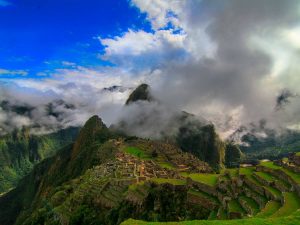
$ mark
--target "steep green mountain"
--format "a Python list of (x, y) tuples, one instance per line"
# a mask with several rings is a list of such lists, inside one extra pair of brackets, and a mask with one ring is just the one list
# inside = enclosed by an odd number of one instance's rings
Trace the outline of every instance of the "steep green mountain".
[[(239, 219), (246, 224), (280, 224), (286, 217), (290, 217), (292, 221), (297, 221), (297, 212), (300, 208), (300, 185), (299, 168), (300, 155), (296, 154), (288, 158), (274, 162), (262, 162), (256, 167), (225, 169), (221, 170), (219, 174), (214, 173), (210, 166), (193, 155), (182, 150), (169, 142), (145, 139), (117, 134), (107, 128), (99, 117), (94, 116), (86, 122), (74, 144), (70, 144), (59, 151), (52, 157), (48, 158), (35, 166), (32, 172), (23, 178), (16, 188), (0, 197), (0, 225), (38, 225), (42, 224), (59, 225), (98, 225), (136, 224), (150, 224), (154, 221), (161, 222), (176, 221), (180, 224), (235, 224), (239, 222), (232, 219)], [(239, 150), (231, 143), (225, 151), (230, 151), (234, 161)], [(151, 223), (135, 220), (152, 221)], [(215, 220), (210, 222), (202, 220)]]
[(220, 138), (216, 132), (213, 124), (204, 124), (191, 114), (183, 112), (177, 120), (180, 123), (179, 127), (178, 132), (175, 138), (176, 142), (183, 151), (189, 152), (193, 154), (202, 160), (209, 163), (212, 167), (218, 171), (222, 168), (225, 161), (225, 151), (226, 145)]
[(79, 128), (69, 128), (65, 129), (52, 133), (44, 135), (36, 135), (30, 134), (30, 129), (24, 128), (20, 130), (16, 130), (13, 132), (4, 136), (0, 137), (0, 193), (5, 192), (11, 188), (15, 187), (19, 180), (31, 170), (35, 164), (46, 158), (55, 154), (56, 150), (64, 146), (73, 142), (79, 131)]
[(238, 145), (233, 142), (227, 142), (225, 152), (225, 164), (227, 168), (237, 167), (241, 162), (242, 159), (245, 158), (245, 157), (241, 151)]
[[(75, 224), (117, 224), (130, 217), (132, 211), (139, 215), (139, 210), (143, 210), (143, 215), (149, 215), (151, 219), (157, 217), (166, 220), (179, 217), (168, 212), (168, 207), (179, 208), (180, 204), (186, 202), (184, 187), (176, 189), (167, 183), (185, 185), (185, 180), (180, 173), (212, 172), (211, 168), (205, 163), (199, 160), (190, 154), (183, 152), (175, 146), (160, 142), (119, 136), (109, 131), (100, 118), (93, 116), (83, 127), (75, 143), (62, 149), (54, 156), (39, 163), (30, 174), (23, 178), (17, 187), (0, 198), (0, 224)], [(152, 208), (148, 206), (148, 200), (152, 204), (158, 204), (155, 196), (161, 195), (160, 204), (165, 206), (165, 211), (157, 214)], [(181, 214), (189, 211), (192, 216), (198, 211), (192, 207), (186, 207), (179, 210)], [(141, 186), (141, 192), (146, 195), (136, 196), (137, 181)], [(163, 195), (167, 192), (171, 193), (168, 199)], [(140, 201), (145, 207), (139, 208)], [(198, 218), (202, 218), (202, 214), (198, 213)]]

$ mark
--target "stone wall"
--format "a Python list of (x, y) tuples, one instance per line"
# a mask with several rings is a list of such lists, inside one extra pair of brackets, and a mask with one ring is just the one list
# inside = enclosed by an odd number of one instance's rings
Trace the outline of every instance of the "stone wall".
[(252, 192), (245, 188), (244, 191), (244, 192), (246, 196), (251, 198), (255, 200), (254, 201), (258, 204), (260, 209), (263, 209), (265, 206), (265, 202), (261, 199), (263, 198), (261, 198), (256, 194)]
[(300, 167), (296, 166), (292, 166), (287, 164), (283, 164), (282, 167), (292, 171), (296, 173), (300, 173)]
[(251, 215), (255, 214), (254, 213), (252, 209), (247, 203), (246, 201), (240, 198), (238, 200), (240, 204), (247, 213), (247, 214)]
[(212, 195), (216, 197), (218, 197), (218, 193), (216, 189), (216, 188), (206, 184), (199, 182), (195, 181), (188, 177), (187, 180), (187, 186), (190, 188), (194, 188), (209, 194)]
[(212, 211), (216, 209), (218, 206), (218, 205), (209, 199), (203, 196), (196, 195), (191, 193), (188, 193), (187, 197), (187, 201), (189, 204), (193, 204), (200, 205), (205, 208)]
[(283, 171), (279, 169), (280, 170), (271, 169), (266, 167), (260, 166), (258, 166), (256, 167), (257, 171), (260, 171), (269, 173), (274, 176), (278, 177), (278, 178), (283, 180), (290, 184), (292, 186), (291, 191), (296, 191), (299, 197), (300, 195), (300, 185), (295, 182), (292, 178)]
[(252, 181), (245, 177), (242, 178), (245, 184), (253, 190), (258, 193), (262, 195), (266, 194), (265, 193), (265, 189), (262, 187), (257, 185), (253, 182)]
[(300, 155), (293, 154), (293, 156), (292, 154), (289, 158), (289, 161), (293, 162), (295, 165), (300, 166)]

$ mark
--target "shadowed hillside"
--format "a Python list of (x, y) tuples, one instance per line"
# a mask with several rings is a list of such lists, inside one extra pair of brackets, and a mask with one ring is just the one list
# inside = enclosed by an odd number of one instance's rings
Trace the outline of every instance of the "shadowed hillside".
[(13, 132), (4, 136), (0, 137), (0, 193), (8, 190), (16, 186), (17, 182), (25, 175), (30, 172), (34, 165), (42, 160), (55, 154), (56, 150), (60, 148), (73, 142), (75, 139), (79, 131), (79, 128), (69, 128), (58, 131), (57, 132), (43, 135), (34, 135), (30, 134), (30, 130), (26, 128), (21, 129), (23, 130), (16, 130)]

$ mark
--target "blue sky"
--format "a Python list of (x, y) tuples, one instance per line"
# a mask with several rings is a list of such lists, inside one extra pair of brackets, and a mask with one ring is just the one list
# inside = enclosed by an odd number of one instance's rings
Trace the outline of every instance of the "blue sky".
[[(115, 122), (122, 113), (124, 104), (131, 90), (142, 82), (150, 85), (154, 93), (160, 100), (179, 110), (190, 112), (215, 122), (219, 128), (225, 130), (233, 127), (267, 118), (271, 121), (273, 127), (287, 126), (300, 127), (300, 106), (299, 102), (300, 66), (300, 9), (299, 0), (144, 0), (0, 0), (0, 101), (9, 99), (14, 103), (33, 105), (37, 108), (34, 119), (0, 111), (0, 124), (8, 124), (13, 120), (18, 127), (33, 124), (37, 121), (53, 123), (59, 127), (71, 124), (83, 124), (88, 117), (97, 113), (106, 121)], [(44, 104), (59, 99), (76, 106), (76, 111), (64, 111), (64, 121), (55, 121), (44, 114)], [(274, 112), (276, 97), (286, 89), (292, 94), (285, 109)], [(125, 92), (104, 93), (102, 89), (116, 85), (125, 87)], [(58, 112), (62, 108), (57, 106)]]
[(133, 6), (126, 0), (110, 1), (88, 0), (0, 0), (0, 68), (7, 70), (25, 70), (29, 72), (29, 78), (35, 76), (41, 71), (51, 71), (57, 67), (62, 67), (61, 62), (65, 61), (88, 67), (91, 66), (112, 65), (108, 62), (101, 60), (99, 56), (103, 51), (103, 47), (97, 37), (104, 38), (118, 36), (130, 29), (136, 30), (141, 29), (146, 30), (150, 30), (150, 24), (145, 18), (145, 14), (140, 13), (139, 9)]

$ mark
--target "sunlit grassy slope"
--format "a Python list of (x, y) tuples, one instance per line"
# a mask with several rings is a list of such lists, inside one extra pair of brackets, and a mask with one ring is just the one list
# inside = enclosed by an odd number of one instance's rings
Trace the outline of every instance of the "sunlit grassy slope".
[[(195, 181), (200, 182), (215, 187), (218, 183), (218, 179), (222, 178), (227, 174), (228, 176), (236, 178), (240, 175), (244, 175), (247, 179), (251, 181), (256, 185), (262, 187), (272, 193), (275, 197), (279, 197), (275, 200), (269, 199), (266, 204), (262, 209), (252, 198), (245, 196), (240, 196), (239, 199), (245, 202), (253, 211), (252, 216), (248, 218), (245, 216), (244, 219), (231, 220), (227, 220), (225, 215), (224, 219), (221, 215), (217, 216), (219, 210), (213, 210), (210, 214), (207, 220), (199, 220), (176, 222), (147, 222), (134, 220), (130, 219), (122, 223), (122, 225), (241, 225), (239, 224), (246, 225), (295, 225), (300, 224), (300, 197), (294, 192), (282, 192), (270, 185), (262, 184), (262, 181), (256, 179), (255, 175), (268, 182), (279, 182), (286, 185), (285, 181), (266, 172), (260, 172), (256, 171), (255, 167), (248, 167), (250, 168), (232, 169), (224, 171), (220, 174), (182, 174), (183, 176), (188, 177)], [(276, 165), (272, 162), (263, 162), (259, 165), (262, 166), (267, 167), (273, 170), (280, 170), (289, 175), (292, 179), (298, 183), (300, 183), (300, 174), (294, 172), (288, 169)], [(236, 198), (228, 202), (228, 206), (227, 213), (234, 212), (239, 212), (246, 215), (247, 213)], [(203, 196), (203, 192), (191, 190), (188, 192), (195, 195), (200, 195), (203, 197), (211, 196), (206, 193)], [(223, 218), (224, 220), (215, 220), (218, 218)], [(278, 201), (282, 198), (282, 202)]]
[(120, 225), (299, 225), (300, 223), (300, 212), (298, 211), (291, 215), (292, 216), (277, 218), (269, 218), (265, 219), (261, 218), (255, 218), (236, 220), (197, 220), (193, 221), (173, 222), (146, 222), (133, 220), (131, 219), (124, 222)]

